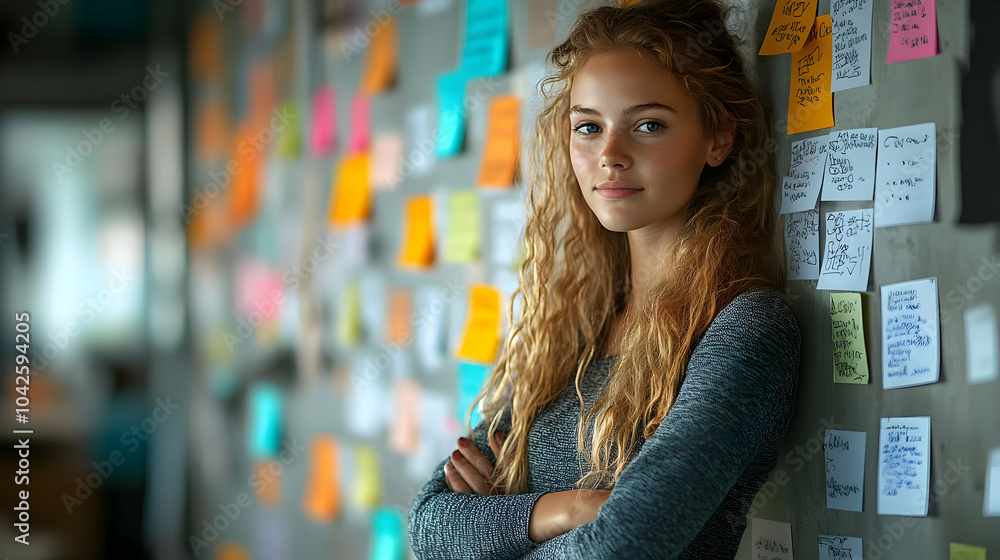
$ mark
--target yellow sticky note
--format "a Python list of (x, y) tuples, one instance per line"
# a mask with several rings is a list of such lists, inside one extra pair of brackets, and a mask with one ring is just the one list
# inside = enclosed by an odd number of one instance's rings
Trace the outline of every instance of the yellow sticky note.
[(803, 43), (813, 26), (817, 11), (818, 0), (777, 0), (771, 20), (763, 42), (758, 55), (773, 55), (798, 52), (805, 47)]
[(987, 558), (986, 554), (987, 550), (985, 547), (972, 546), (953, 542), (954, 543), (950, 543), (950, 560), (986, 560)]
[(479, 193), (475, 190), (454, 191), (449, 195), (448, 206), (447, 231), (445, 235), (445, 242), (443, 260), (447, 262), (470, 262), (478, 260), (481, 240), (480, 225), (480, 204)]
[(787, 135), (834, 126), (833, 107), (833, 95), (831, 91), (832, 51), (831, 16), (827, 14), (816, 18), (814, 27), (805, 46), (797, 53), (792, 56), (787, 128)]
[(390, 426), (390, 439), (389, 443), (390, 449), (396, 452), (411, 454), (416, 452), (419, 444), (419, 433), (420, 399), (421, 389), (420, 384), (411, 379), (402, 379), (395, 384), (394, 391), (394, 398), (393, 415)]
[(490, 102), (489, 117), (489, 130), (476, 184), (483, 187), (495, 187), (508, 188), (512, 186), (518, 159), (518, 148), (520, 124), (519, 111), (519, 98), (514, 95), (495, 96)]
[(335, 187), (335, 195), (331, 196), (327, 220), (329, 224), (336, 226), (344, 226), (363, 221), (369, 216), (370, 194), (368, 180), (369, 160), (367, 152), (359, 152), (346, 157), (342, 163)]
[(361, 305), (360, 286), (358, 280), (352, 280), (346, 284), (339, 300), (341, 303), (338, 326), (338, 340), (343, 346), (354, 347), (360, 342), (361, 328)]
[(379, 464), (377, 454), (370, 445), (360, 445), (356, 451), (355, 460), (356, 483), (354, 497), (356, 506), (362, 509), (367, 510), (373, 509), (378, 505), (380, 497), (380, 485)]
[(410, 197), (406, 206), (406, 222), (401, 252), (398, 260), (400, 267), (423, 268), (429, 267), (432, 263), (434, 257), (433, 214), (433, 201), (431, 195), (416, 195)]
[(372, 43), (367, 54), (360, 87), (362, 94), (371, 95), (385, 91), (391, 84), (395, 76), (396, 70), (398, 47), (398, 39), (397, 24), (395, 18), (391, 18), (388, 22), (378, 30), (372, 39)]
[(410, 324), (410, 318), (412, 307), (412, 298), (410, 290), (403, 288), (393, 288), (389, 295), (389, 319), (386, 323), (385, 340), (404, 346), (409, 345), (411, 341)]
[(338, 462), (338, 447), (334, 437), (326, 434), (319, 434), (314, 437), (312, 441), (310, 470), (303, 497), (303, 506), (306, 514), (317, 520), (330, 520), (336, 518), (339, 514), (341, 503), (341, 493)]
[(834, 356), (834, 383), (868, 384), (869, 374), (864, 335), (860, 293), (831, 293), (830, 307), (832, 320), (833, 352)]
[(461, 343), (457, 353), (457, 357), (483, 362), (494, 362), (498, 350), (501, 321), (500, 309), (502, 299), (499, 290), (491, 286), (483, 284), (474, 284), (470, 287), (468, 310)]

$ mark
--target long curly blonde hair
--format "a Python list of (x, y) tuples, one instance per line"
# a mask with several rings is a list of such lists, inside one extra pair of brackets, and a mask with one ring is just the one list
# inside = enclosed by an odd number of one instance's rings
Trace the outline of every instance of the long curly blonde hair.
[[(640, 432), (645, 440), (654, 434), (678, 395), (692, 349), (719, 311), (741, 292), (753, 286), (784, 287), (786, 273), (783, 244), (772, 199), (775, 177), (770, 115), (745, 71), (745, 64), (726, 25), (727, 7), (714, 0), (667, 0), (598, 7), (581, 14), (568, 38), (548, 55), (557, 71), (537, 84), (545, 103), (537, 119), (537, 137), (530, 149), (525, 254), (519, 273), (520, 284), (507, 310), (512, 326), (496, 365), (467, 412), (466, 424), (481, 401), (491, 438), (508, 406), (511, 426), (494, 469), (493, 490), (505, 494), (527, 493), (527, 433), (538, 413), (564, 390), (574, 375), (581, 411), (577, 434), (580, 452), (591, 461), (591, 470), (577, 481), (577, 488), (612, 488), (634, 453)], [(607, 341), (610, 324), (632, 290), (627, 234), (606, 230), (585, 202), (569, 158), (569, 98), (574, 76), (593, 54), (631, 46), (675, 75), (698, 104), (705, 132), (730, 131), (734, 140), (731, 152), (719, 167), (705, 167), (688, 208), (688, 218), (673, 246), (673, 260), (640, 301), (629, 302), (635, 311), (602, 394), (586, 416), (580, 385), (583, 373)], [(514, 299), (521, 295), (521, 317), (514, 321)], [(587, 441), (587, 428), (595, 417), (592, 440)]]

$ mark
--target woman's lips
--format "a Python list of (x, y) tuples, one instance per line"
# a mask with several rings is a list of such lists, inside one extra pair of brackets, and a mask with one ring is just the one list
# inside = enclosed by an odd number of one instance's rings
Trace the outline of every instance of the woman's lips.
[(598, 185), (595, 189), (598, 194), (604, 198), (609, 199), (618, 199), (627, 197), (635, 194), (641, 191), (642, 189), (621, 181), (607, 181)]

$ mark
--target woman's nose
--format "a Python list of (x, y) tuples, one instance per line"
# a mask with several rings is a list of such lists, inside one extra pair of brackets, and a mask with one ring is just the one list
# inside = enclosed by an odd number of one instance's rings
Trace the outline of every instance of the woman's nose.
[(627, 145), (627, 139), (623, 138), (617, 134), (607, 134), (600, 156), (600, 165), (601, 169), (610, 168), (626, 169), (631, 166), (631, 159), (628, 154)]

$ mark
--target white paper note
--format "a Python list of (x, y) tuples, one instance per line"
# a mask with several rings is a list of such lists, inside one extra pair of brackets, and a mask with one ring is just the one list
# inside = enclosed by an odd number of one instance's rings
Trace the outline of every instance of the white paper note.
[(906, 224), (927, 223), (933, 220), (935, 201), (936, 135), (934, 122), (878, 131), (879, 136), (875, 188), (875, 227), (883, 227)]
[(827, 508), (859, 512), (863, 512), (864, 476), (864, 464), (866, 432), (835, 430), (827, 429), (824, 443), (826, 466), (826, 486)]
[(930, 434), (930, 417), (881, 418), (880, 430), (878, 476), (878, 515), (890, 515), (926, 516), (928, 512), (929, 498)]
[(990, 452), (987, 463), (985, 488), (984, 495), (984, 517), (996, 517), (1000, 516), (1000, 448), (995, 448)]
[(888, 389), (933, 383), (939, 379), (939, 310), (936, 277), (881, 286), (882, 328), (882, 356), (883, 388)]
[(866, 85), (870, 83), (873, 0), (856, 0), (849, 2), (831, 2), (831, 20), (833, 31), (832, 45), (833, 49), (831, 88), (833, 92)]
[(792, 560), (793, 556), (790, 524), (758, 518), (751, 518), (751, 560)]
[(978, 384), (996, 380), (998, 376), (998, 330), (996, 313), (992, 305), (987, 303), (967, 309), (964, 313), (964, 320), (966, 344), (966, 360), (967, 384)]
[(785, 216), (785, 243), (789, 280), (813, 280), (819, 278), (819, 210), (809, 210), (808, 211), (792, 213)]
[(824, 535), (819, 535), (819, 556), (820, 560), (863, 560), (862, 551), (862, 538)]
[(850, 211), (826, 212), (825, 217), (826, 231), (822, 262), (817, 289), (865, 292), (868, 286), (873, 238), (872, 209), (861, 209)]
[(828, 137), (827, 162), (821, 200), (826, 201), (869, 201), (873, 199), (876, 161), (877, 128), (864, 128), (830, 132)]
[(789, 175), (783, 178), (782, 193), (781, 214), (804, 211), (814, 209), (818, 200), (826, 165), (827, 134), (820, 137), (801, 140), (792, 143), (791, 151), (792, 155)]

